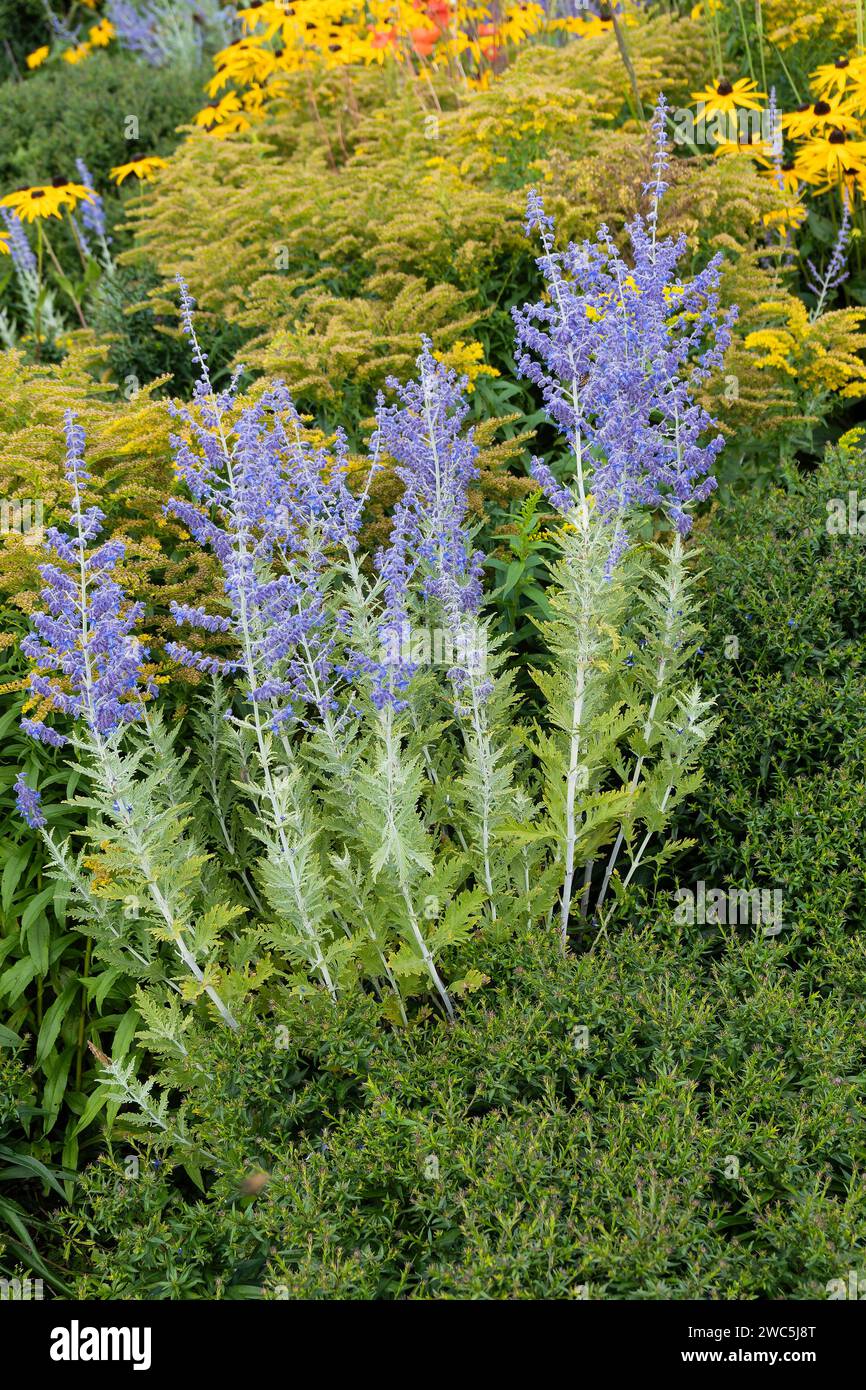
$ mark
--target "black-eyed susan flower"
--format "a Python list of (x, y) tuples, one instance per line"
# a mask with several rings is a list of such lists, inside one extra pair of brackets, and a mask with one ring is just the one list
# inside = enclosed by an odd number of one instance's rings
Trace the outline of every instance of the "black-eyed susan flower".
[(72, 65), (76, 65), (88, 57), (92, 50), (91, 44), (85, 41), (71, 48), (64, 50), (62, 56), (64, 61)]
[(802, 181), (813, 185), (822, 192), (841, 184), (849, 186), (854, 182), (866, 178), (866, 140), (849, 140), (844, 131), (832, 129), (828, 133), (816, 136), (798, 150), (794, 167), (798, 176)]
[(841, 56), (832, 63), (823, 64), (811, 73), (812, 87), (817, 96), (827, 98), (834, 94), (843, 95), (849, 85), (866, 71), (866, 60), (859, 58), (850, 59), (845, 56)]
[(29, 70), (33, 70), (41, 66), (48, 57), (50, 53), (50, 49), (48, 45), (43, 45), (34, 50), (25, 57), (26, 64)]
[(129, 176), (133, 176), (142, 181), (149, 181), (157, 170), (168, 167), (167, 161), (161, 157), (151, 156), (137, 159), (111, 169), (110, 174), (118, 186)]
[(803, 138), (836, 129), (849, 133), (860, 133), (860, 124), (849, 103), (844, 99), (837, 96), (827, 100), (821, 99), (810, 105), (806, 103), (796, 111), (782, 116), (782, 128), (786, 135), (792, 139)]
[(71, 211), (81, 202), (92, 202), (94, 197), (93, 191), (83, 185), (58, 180), (55, 184), (37, 186), (17, 190), (0, 200), (0, 207), (10, 207), (22, 221), (29, 222), (50, 217), (62, 218), (64, 209)]
[(206, 129), (216, 125), (220, 125), (242, 109), (241, 101), (236, 91), (231, 90), (215, 104), (206, 106), (198, 112), (194, 118), (194, 123)]
[(707, 119), (716, 114), (733, 114), (739, 109), (752, 110), (761, 110), (761, 102), (766, 99), (766, 94), (757, 90), (757, 83), (752, 79), (742, 78), (733, 83), (723, 77), (701, 91), (691, 93), (693, 100), (704, 104), (703, 114)]
[(781, 160), (777, 161), (771, 157), (767, 159), (760, 155), (758, 162), (765, 176), (774, 182), (781, 192), (790, 195), (796, 195), (799, 190), (801, 181), (799, 177), (793, 160)]
[(752, 135), (745, 139), (731, 138), (725, 136), (717, 137), (717, 142), (713, 151), (714, 156), (750, 157), (754, 159), (771, 159), (773, 148), (772, 141), (763, 140), (760, 136)]
[(104, 17), (98, 24), (91, 27), (89, 31), (89, 43), (93, 48), (106, 47), (109, 45), (116, 32), (114, 26), (108, 17)]
[(796, 197), (786, 197), (784, 201), (776, 208), (762, 216), (763, 225), (769, 229), (777, 231), (785, 238), (790, 232), (801, 226), (807, 217), (807, 210), (800, 199)]

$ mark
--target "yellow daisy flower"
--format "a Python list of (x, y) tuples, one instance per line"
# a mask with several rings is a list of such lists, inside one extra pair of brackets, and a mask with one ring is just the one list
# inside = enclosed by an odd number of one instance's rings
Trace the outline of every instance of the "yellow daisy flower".
[(801, 180), (815, 186), (821, 193), (840, 183), (849, 185), (858, 179), (866, 177), (866, 140), (849, 141), (844, 131), (834, 129), (826, 134), (817, 135), (798, 151), (794, 167)]
[(61, 218), (64, 206), (72, 211), (80, 201), (93, 202), (94, 192), (85, 186), (60, 181), (51, 185), (36, 186), (15, 191), (0, 200), (0, 207), (9, 207), (24, 221), (29, 222), (50, 217)]
[(784, 194), (797, 196), (800, 185), (800, 179), (794, 164), (793, 160), (784, 160), (779, 166), (770, 158), (759, 157), (758, 162), (762, 168), (763, 175), (774, 183)]
[(717, 113), (730, 115), (739, 109), (754, 110), (761, 110), (761, 101), (766, 99), (766, 94), (757, 90), (757, 83), (752, 79), (739, 79), (733, 83), (722, 77), (714, 84), (698, 92), (691, 92), (693, 100), (704, 104), (704, 115), (707, 119)]
[(725, 137), (719, 137), (713, 152), (715, 157), (724, 156), (738, 156), (769, 159), (772, 155), (772, 141), (768, 142), (754, 137), (742, 140)]
[(90, 42), (93, 47), (107, 47), (115, 35), (115, 28), (109, 19), (105, 17), (96, 25), (91, 27), (89, 31), (89, 38)]
[(91, 45), (87, 42), (83, 42), (74, 48), (67, 49), (62, 53), (63, 60), (73, 65), (78, 64), (90, 54), (91, 50)]
[(199, 111), (194, 118), (194, 123), (205, 128), (220, 124), (233, 114), (241, 110), (241, 102), (236, 92), (231, 90), (220, 101), (212, 105), (206, 106)]
[(863, 75), (866, 63), (862, 57), (850, 60), (845, 56), (841, 56), (832, 63), (823, 64), (811, 73), (813, 91), (817, 96), (827, 98), (836, 92), (841, 96), (852, 79)]
[(168, 167), (168, 162), (161, 157), (151, 156), (131, 161), (123, 165), (112, 168), (110, 172), (111, 176), (119, 186), (128, 176), (133, 175), (140, 180), (149, 181), (156, 170)]
[(8, 233), (4, 232), (0, 232), (0, 255), (5, 254), (9, 254), (8, 237)]
[(770, 212), (763, 214), (762, 219), (763, 224), (769, 229), (779, 231), (783, 236), (802, 225), (807, 216), (807, 209), (798, 199), (791, 199)]
[(39, 47), (26, 56), (26, 64), (29, 70), (33, 70), (39, 67), (46, 60), (50, 53), (50, 49), (48, 45), (44, 45)]
[(802, 138), (824, 133), (833, 128), (847, 132), (859, 132), (861, 126), (853, 113), (850, 104), (837, 96), (829, 100), (821, 99), (811, 105), (805, 104), (795, 112), (782, 115), (782, 130), (792, 139)]

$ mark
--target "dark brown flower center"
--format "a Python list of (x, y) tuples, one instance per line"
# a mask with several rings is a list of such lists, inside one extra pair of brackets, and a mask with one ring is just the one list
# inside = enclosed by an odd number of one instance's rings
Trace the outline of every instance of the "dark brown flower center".
[(820, 100), (813, 106), (813, 113), (817, 116), (822, 117), (828, 115), (832, 109), (826, 101)]
[(724, 97), (732, 94), (733, 90), (732, 84), (727, 79), (719, 79), (716, 90), (718, 95)]
[(33, 189), (31, 195), (32, 199), (37, 199), (42, 198), (46, 196), (43, 190), (39, 189)]
[(834, 127), (830, 132), (828, 138), (829, 143), (836, 144), (844, 144), (846, 140), (845, 133), (837, 128)]
[(842, 70), (849, 66), (849, 60), (845, 57), (841, 57), (836, 60), (834, 65), (837, 69)]

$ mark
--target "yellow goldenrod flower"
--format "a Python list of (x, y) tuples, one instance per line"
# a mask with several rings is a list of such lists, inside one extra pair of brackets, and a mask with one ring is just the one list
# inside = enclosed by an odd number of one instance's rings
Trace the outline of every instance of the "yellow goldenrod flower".
[(481, 376), (496, 377), (500, 375), (499, 371), (485, 364), (483, 346), (477, 342), (468, 343), (458, 339), (446, 352), (434, 352), (435, 359), (468, 379), (467, 390), (471, 394), (474, 390), (474, 382)]
[(131, 174), (141, 181), (149, 181), (157, 170), (168, 167), (168, 163), (164, 158), (154, 156), (137, 159), (111, 169), (110, 174), (118, 186)]
[(39, 47), (26, 56), (26, 64), (29, 70), (33, 70), (39, 67), (46, 60), (50, 53), (50, 49), (48, 45), (44, 45)]
[(704, 103), (704, 116), (708, 118), (717, 113), (724, 114), (735, 113), (738, 109), (753, 110), (761, 110), (761, 102), (766, 98), (766, 94), (757, 90), (757, 83), (752, 79), (742, 78), (733, 83), (722, 77), (715, 84), (700, 91), (691, 93), (693, 100)]
[(755, 331), (746, 335), (744, 345), (747, 350), (763, 350), (764, 355), (755, 359), (754, 364), (757, 369), (772, 368), (780, 369), (793, 378), (797, 375), (796, 368), (790, 364), (789, 358), (796, 346), (795, 340), (792, 334), (784, 330), (767, 328)]
[(0, 200), (0, 207), (10, 207), (22, 221), (30, 222), (51, 217), (61, 218), (64, 206), (72, 211), (80, 201), (93, 202), (94, 192), (85, 186), (61, 181), (57, 184), (37, 186), (16, 191)]

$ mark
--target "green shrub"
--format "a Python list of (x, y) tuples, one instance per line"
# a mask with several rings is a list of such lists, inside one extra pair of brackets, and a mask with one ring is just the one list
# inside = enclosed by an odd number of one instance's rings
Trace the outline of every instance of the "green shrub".
[[(7, 83), (0, 87), (0, 188), (4, 193), (23, 185), (46, 183), (56, 176), (76, 180), (75, 158), (83, 158), (101, 191), (105, 189), (110, 169), (142, 154), (167, 154), (177, 143), (176, 126), (189, 120), (201, 104), (202, 69), (152, 68), (123, 53), (98, 52), (79, 65), (57, 64), (38, 70), (21, 83)], [(137, 143), (125, 138), (126, 117), (135, 115), (140, 126)]]
[(710, 517), (704, 534), (707, 600), (704, 680), (722, 718), (709, 750), (696, 830), (703, 850), (694, 875), (714, 884), (779, 886), (785, 894), (786, 934), (815, 948), (829, 923), (846, 923), (849, 929), (866, 925), (863, 887), (866, 864), (866, 781), (863, 752), (864, 678), (866, 674), (866, 536), (827, 534), (828, 499), (841, 499), (847, 512), (849, 491), (866, 496), (866, 463), (857, 448), (830, 449), (822, 466), (810, 475), (787, 471), (782, 485), (759, 499), (747, 496)]
[[(371, 1008), (301, 1009), (247, 1029), (239, 1040), (221, 1032), (206, 1063), (213, 1079), (197, 1120), (202, 1141), (221, 1155), (221, 1173), (206, 1194), (195, 1196), (149, 1151), (135, 1179), (122, 1149), (83, 1174), (81, 1208), (63, 1218), (82, 1268), (76, 1292), (86, 1298), (237, 1297), (575, 1297), (587, 1283), (590, 1298), (822, 1297), (830, 1281), (866, 1259), (866, 1194), (858, 1169), (866, 1158), (859, 1082), (863, 1061), (863, 955), (839, 927), (830, 927), (826, 960), (793, 972), (773, 941), (731, 939), (716, 961), (699, 934), (662, 921), (631, 926), (581, 959), (564, 960), (546, 931), (504, 943), (489, 931), (477, 946), (477, 966), (502, 984), (468, 1002), (456, 1024), (382, 1036)], [(285, 1023), (289, 1040), (281, 1049), (277, 1024)]]

